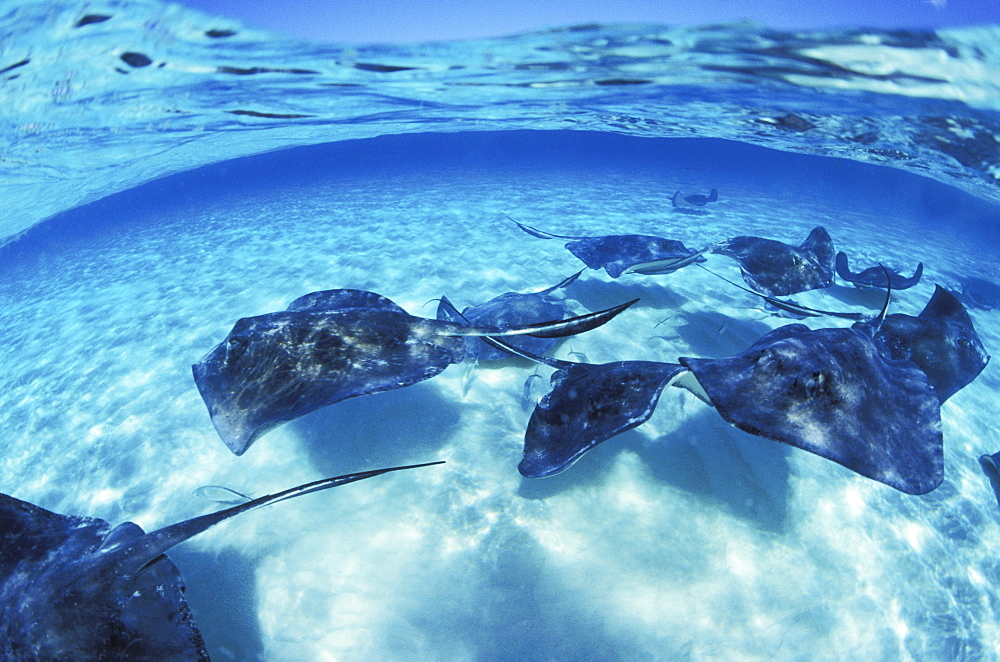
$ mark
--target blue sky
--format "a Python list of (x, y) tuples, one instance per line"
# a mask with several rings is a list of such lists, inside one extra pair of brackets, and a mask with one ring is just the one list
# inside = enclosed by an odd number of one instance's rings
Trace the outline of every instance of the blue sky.
[(324, 0), (313, 2), (302, 0), (184, 0), (180, 3), (213, 14), (228, 16), (256, 26), (311, 40), (353, 43), (391, 43), (498, 36), (539, 28), (595, 22), (624, 22), (645, 21), (672, 24), (692, 24), (753, 19), (775, 28), (814, 28), (848, 26), (895, 28), (922, 28), (991, 23), (1000, 24), (1000, 0)]

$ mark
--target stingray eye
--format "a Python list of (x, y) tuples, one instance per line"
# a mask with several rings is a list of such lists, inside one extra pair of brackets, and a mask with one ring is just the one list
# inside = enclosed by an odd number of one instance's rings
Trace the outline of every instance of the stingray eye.
[(247, 339), (242, 336), (233, 336), (227, 339), (226, 348), (226, 357), (227, 361), (234, 361), (240, 358), (245, 353), (248, 343)]
[(802, 378), (801, 385), (807, 397), (813, 397), (822, 392), (825, 388), (827, 380), (826, 375), (819, 371), (813, 371)]

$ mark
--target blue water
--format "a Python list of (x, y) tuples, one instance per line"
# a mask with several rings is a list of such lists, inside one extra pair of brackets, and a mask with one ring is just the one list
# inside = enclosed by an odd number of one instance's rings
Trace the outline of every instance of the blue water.
[[(924, 261), (921, 285), (893, 296), (892, 312), (919, 313), (937, 283), (958, 290), (969, 276), (1000, 282), (998, 29), (781, 34), (753, 25), (677, 28), (634, 26), (564, 29), (489, 41), (352, 49), (296, 43), (152, 1), (84, 10), (72, 4), (22, 2), (4, 8), (0, 26), (0, 174), (0, 339), (0, 488), (51, 510), (155, 528), (214, 508), (191, 493), (204, 484), (260, 495), (325, 475), (441, 458), (447, 465), (384, 477), (284, 503), (221, 525), (170, 553), (187, 580), (189, 601), (215, 660), (524, 659), (975, 660), (1000, 656), (1000, 508), (975, 458), (1000, 450), (995, 418), (1000, 382), (996, 362), (942, 407), (946, 481), (926, 497), (907, 496), (816, 456), (737, 431), (688, 392), (668, 388), (649, 423), (602, 444), (558, 477), (528, 481), (517, 473), (527, 418), (522, 387), (536, 366), (514, 359), (491, 366), (457, 366), (413, 387), (338, 403), (269, 432), (240, 458), (219, 440), (191, 379), (190, 366), (222, 339), (238, 318), (275, 311), (307, 292), (342, 287), (377, 290), (413, 313), (433, 316), (431, 300), (444, 294), (462, 308), (507, 292), (548, 288), (581, 266), (560, 244), (520, 234), (506, 216), (561, 234), (655, 233), (695, 246), (744, 233), (798, 243), (818, 224), (859, 263), (883, 262), (907, 274)], [(564, 295), (582, 313), (640, 296), (642, 302), (605, 327), (560, 343), (555, 355), (583, 354), (591, 361), (729, 356), (787, 320), (766, 313), (752, 297), (695, 268), (666, 276), (610, 278), (589, 270)], [(881, 303), (840, 285), (795, 298), (828, 309)], [(970, 310), (986, 349), (1000, 352), (1000, 312)], [(718, 187), (720, 201), (694, 214), (670, 207), (672, 192), (703, 193)], [(735, 280), (735, 262), (713, 254), (707, 265)], [(74, 28), (86, 12), (112, 17)], [(818, 318), (812, 328), (847, 324)]]

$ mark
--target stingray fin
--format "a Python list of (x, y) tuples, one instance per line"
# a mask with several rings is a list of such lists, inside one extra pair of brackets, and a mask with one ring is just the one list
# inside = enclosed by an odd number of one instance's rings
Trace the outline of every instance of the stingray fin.
[(843, 251), (839, 251), (836, 256), (835, 266), (837, 275), (842, 279), (852, 283), (857, 276), (850, 271), (848, 257)]
[(460, 324), (471, 325), (471, 323), (450, 301), (446, 296), (442, 296), (439, 300), (439, 304), (436, 315), (437, 320), (456, 322)]
[(935, 285), (935, 291), (931, 298), (919, 315), (919, 317), (926, 318), (957, 318), (963, 320), (968, 319), (968, 314), (961, 302), (950, 292), (939, 285)]

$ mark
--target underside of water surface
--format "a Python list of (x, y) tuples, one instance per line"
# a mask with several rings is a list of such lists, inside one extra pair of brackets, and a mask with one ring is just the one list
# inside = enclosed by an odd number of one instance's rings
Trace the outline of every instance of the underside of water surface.
[[(413, 314), (431, 318), (442, 294), (462, 309), (510, 291), (537, 291), (556, 284), (583, 266), (559, 241), (528, 236), (511, 219), (561, 235), (651, 234), (699, 247), (741, 234), (798, 244), (818, 225), (861, 267), (882, 263), (908, 275), (923, 261), (922, 282), (891, 297), (890, 312), (919, 314), (938, 284), (959, 292), (971, 278), (1000, 282), (996, 31), (775, 33), (756, 25), (692, 28), (587, 26), (492, 41), (341, 50), (276, 39), (224, 21), (149, 2), (82, 9), (74, 3), (21, 3), (4, 17), (0, 64), (3, 128), (0, 272), (0, 490), (52, 510), (156, 528), (215, 508), (192, 492), (210, 484), (257, 496), (327, 475), (441, 459), (448, 464), (373, 479), (240, 516), (171, 551), (213, 660), (523, 659), (988, 659), (1000, 653), (1000, 506), (976, 458), (1000, 450), (995, 414), (1000, 384), (996, 362), (941, 407), (946, 480), (927, 496), (909, 496), (815, 455), (739, 431), (687, 390), (668, 388), (648, 423), (602, 443), (556, 477), (526, 480), (518, 472), (528, 416), (525, 381), (553, 371), (522, 359), (451, 366), (438, 377), (403, 389), (345, 400), (274, 429), (238, 458), (221, 443), (192, 379), (191, 366), (223, 339), (238, 319), (278, 311), (308, 292), (345, 287), (379, 292)], [(640, 298), (639, 303), (600, 329), (560, 341), (551, 356), (593, 362), (730, 356), (789, 321), (702, 268), (653, 277), (588, 270), (560, 294), (577, 314)], [(878, 312), (883, 294), (839, 284), (795, 297), (822, 309)], [(1000, 311), (969, 310), (986, 350), (1000, 352)], [(704, 207), (673, 207), (673, 194), (706, 194), (714, 187), (720, 198)], [(708, 255), (707, 267), (740, 283), (739, 267), (724, 255)], [(848, 326), (848, 321), (815, 317), (809, 327)]]

